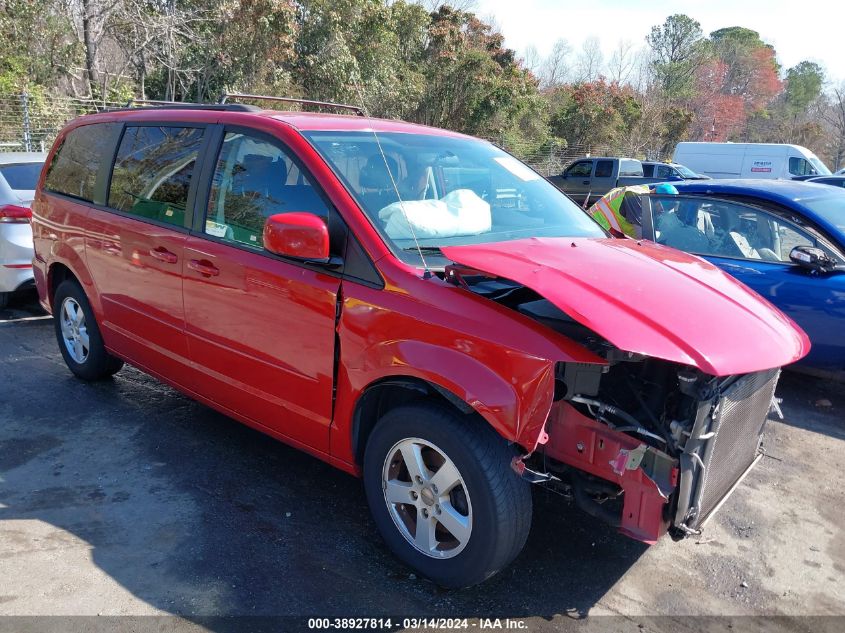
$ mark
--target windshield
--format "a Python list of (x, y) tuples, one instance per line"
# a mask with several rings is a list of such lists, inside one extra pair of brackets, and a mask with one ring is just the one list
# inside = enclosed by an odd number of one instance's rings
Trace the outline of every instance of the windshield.
[(831, 173), (825, 164), (819, 159), (815, 156), (812, 156), (808, 159), (815, 168), (819, 175), (830, 175)]
[(18, 164), (9, 164), (0, 166), (0, 172), (12, 190), (35, 190), (43, 163), (20, 163)]
[[(533, 237), (604, 237), (605, 233), (586, 213), (540, 175), (492, 144), (480, 140), (420, 134), (378, 133), (378, 141), (372, 132), (319, 132), (304, 133), (339, 176), (397, 256), (414, 264), (420, 261), (414, 242), (415, 237), (427, 255), (438, 255), (440, 246), (476, 244)], [(379, 141), (385, 155), (380, 154)], [(396, 196), (397, 187), (402, 201)]]
[(675, 165), (675, 167), (680, 174), (685, 178), (697, 178), (699, 174), (682, 165)]
[(831, 195), (824, 196), (807, 199), (802, 199), (800, 202), (826, 221), (845, 233), (845, 191), (840, 191), (831, 187)]

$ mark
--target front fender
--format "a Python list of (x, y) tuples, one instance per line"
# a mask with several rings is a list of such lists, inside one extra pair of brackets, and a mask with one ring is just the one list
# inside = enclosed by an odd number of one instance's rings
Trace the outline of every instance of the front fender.
[[(564, 352), (556, 345), (539, 345), (537, 325), (516, 314), (505, 323), (506, 313), (494, 304), (481, 312), (471, 294), (467, 304), (477, 310), (475, 314), (464, 312), (460, 317), (442, 312), (443, 300), (426, 302), (424, 311), (416, 312), (417, 299), (410, 295), (401, 295), (347, 284), (337, 330), (340, 354), (337, 367), (336, 396), (331, 437), (332, 455), (354, 464), (352, 429), (356, 403), (371, 385), (389, 378), (407, 377), (423, 380), (447, 391), (468, 404), (503, 437), (531, 452), (544, 438), (543, 428), (553, 403), (555, 363)], [(533, 335), (536, 339), (530, 349), (521, 349), (514, 344), (522, 339), (528, 345)], [(584, 349), (584, 360), (592, 357)], [(463, 298), (450, 293), (458, 302)], [(501, 338), (492, 334), (503, 331)]]
[(554, 363), (548, 360), (512, 355), (505, 370), (513, 379), (495, 371), (469, 354), (453, 349), (413, 340), (384, 342), (368, 349), (365, 354), (346, 368), (351, 374), (353, 384), (363, 384), (362, 392), (371, 384), (388, 377), (400, 375), (421, 379), (447, 390), (465, 402), (490, 423), (497, 432), (510, 441), (519, 442), (522, 432), (542, 425), (548, 415), (552, 403), (554, 372)]

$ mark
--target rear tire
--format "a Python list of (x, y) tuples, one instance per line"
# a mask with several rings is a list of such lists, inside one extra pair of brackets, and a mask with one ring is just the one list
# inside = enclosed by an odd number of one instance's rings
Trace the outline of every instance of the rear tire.
[[(389, 548), (404, 562), (439, 585), (453, 588), (470, 586), (484, 581), (509, 564), (522, 550), (530, 530), (532, 509), (530, 485), (510, 468), (515, 451), (481, 419), (464, 415), (440, 404), (422, 401), (391, 410), (379, 421), (368, 440), (364, 460), (364, 484), (369, 505), (376, 524)], [(415, 472), (422, 475), (415, 483)]]
[(121, 369), (124, 364), (122, 360), (113, 356), (106, 351), (95, 317), (85, 294), (78, 282), (69, 279), (62, 282), (56, 290), (53, 303), (55, 332), (60, 351), (69, 369), (79, 378), (86, 381), (100, 380), (111, 376)]

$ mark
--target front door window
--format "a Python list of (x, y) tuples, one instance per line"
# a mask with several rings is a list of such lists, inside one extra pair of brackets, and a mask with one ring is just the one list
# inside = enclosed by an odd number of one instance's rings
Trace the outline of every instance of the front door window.
[(663, 196), (652, 196), (651, 204), (655, 239), (658, 243), (701, 255), (742, 259), (790, 263), (789, 253), (796, 246), (802, 245), (815, 246), (817, 241), (799, 227), (771, 213), (748, 205), (703, 197)]

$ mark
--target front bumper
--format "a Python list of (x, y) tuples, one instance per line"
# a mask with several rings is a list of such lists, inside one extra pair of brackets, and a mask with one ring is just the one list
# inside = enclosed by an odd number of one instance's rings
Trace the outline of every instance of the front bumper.
[(665, 508), (677, 486), (678, 472), (677, 460), (629, 435), (613, 431), (609, 427), (583, 415), (567, 402), (556, 402), (547, 425), (549, 439), (543, 449), (547, 457), (619, 486), (623, 493), (623, 507), (617, 524), (621, 532), (640, 541), (654, 543), (668, 530), (670, 523)]

